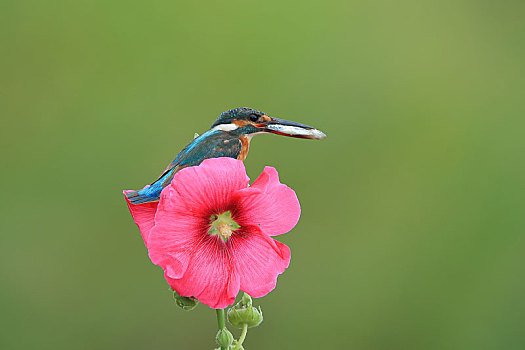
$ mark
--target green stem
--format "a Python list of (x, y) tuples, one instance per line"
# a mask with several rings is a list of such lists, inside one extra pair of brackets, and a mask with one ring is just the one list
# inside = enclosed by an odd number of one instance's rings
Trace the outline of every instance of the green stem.
[(244, 323), (241, 335), (234, 350), (238, 350), (243, 343), (245, 339), (247, 334), (248, 326), (249, 325), (245, 324)]
[[(224, 329), (225, 327), (225, 310), (223, 309), (218, 309), (216, 310), (217, 316), (218, 326), (219, 330)], [(221, 346), (221, 350), (226, 350), (226, 348)]]

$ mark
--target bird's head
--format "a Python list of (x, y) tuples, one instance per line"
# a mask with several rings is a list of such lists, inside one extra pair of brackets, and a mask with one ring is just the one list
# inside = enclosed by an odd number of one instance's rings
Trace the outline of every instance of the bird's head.
[(312, 127), (302, 124), (281, 119), (273, 118), (269, 116), (265, 113), (248, 107), (240, 107), (223, 112), (210, 128), (220, 130), (250, 137), (256, 134), (265, 133), (270, 133), (299, 138), (310, 139), (323, 139), (327, 136), (322, 132)]

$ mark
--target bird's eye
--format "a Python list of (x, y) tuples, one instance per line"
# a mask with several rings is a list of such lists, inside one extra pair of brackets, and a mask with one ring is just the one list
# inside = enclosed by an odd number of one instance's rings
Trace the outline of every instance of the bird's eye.
[(250, 114), (249, 116), (249, 120), (253, 122), (256, 122), (257, 121), (259, 117), (255, 114)]

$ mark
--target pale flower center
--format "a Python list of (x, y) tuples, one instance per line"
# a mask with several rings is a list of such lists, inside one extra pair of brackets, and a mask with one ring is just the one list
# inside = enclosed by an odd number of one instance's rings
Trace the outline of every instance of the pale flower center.
[(240, 227), (236, 222), (232, 219), (230, 210), (218, 215), (211, 215), (210, 220), (210, 228), (207, 234), (214, 235), (218, 235), (225, 243), (231, 237), (232, 233)]

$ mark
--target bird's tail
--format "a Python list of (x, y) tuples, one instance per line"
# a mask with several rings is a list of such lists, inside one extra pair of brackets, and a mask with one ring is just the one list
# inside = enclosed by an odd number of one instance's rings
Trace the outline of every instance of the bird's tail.
[(142, 189), (141, 191), (133, 191), (126, 193), (126, 196), (129, 201), (133, 204), (141, 204), (151, 202), (158, 200), (158, 198), (153, 198), (146, 193), (142, 193)]

